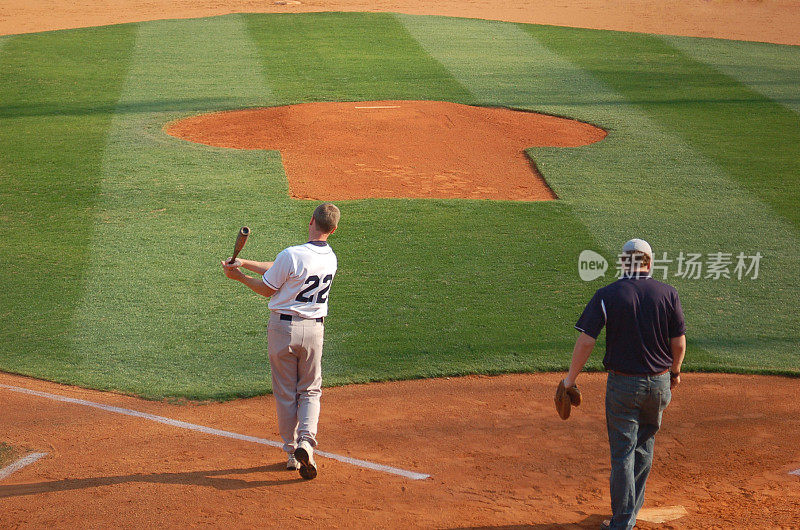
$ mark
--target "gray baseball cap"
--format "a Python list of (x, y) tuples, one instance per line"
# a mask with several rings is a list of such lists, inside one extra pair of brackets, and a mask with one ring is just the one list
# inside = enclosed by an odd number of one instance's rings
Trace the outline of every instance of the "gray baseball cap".
[(628, 252), (641, 252), (648, 255), (652, 261), (653, 256), (651, 246), (645, 241), (641, 239), (631, 239), (624, 244), (622, 249), (623, 253)]

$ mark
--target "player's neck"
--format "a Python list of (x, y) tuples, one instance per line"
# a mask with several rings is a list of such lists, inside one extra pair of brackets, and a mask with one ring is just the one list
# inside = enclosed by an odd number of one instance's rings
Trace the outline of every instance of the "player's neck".
[(328, 237), (331, 234), (325, 233), (321, 233), (313, 228), (309, 230), (309, 241), (327, 241)]

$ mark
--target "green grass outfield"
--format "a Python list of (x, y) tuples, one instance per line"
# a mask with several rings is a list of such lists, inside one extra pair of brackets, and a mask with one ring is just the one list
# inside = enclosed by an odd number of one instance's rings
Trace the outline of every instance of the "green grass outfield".
[[(341, 264), (331, 295), (323, 368), (327, 385), (390, 379), (567, 368), (576, 333), (572, 326), (600, 281), (582, 282), (576, 263), (580, 251), (591, 248), (612, 260), (624, 240), (643, 236), (660, 253), (762, 253), (758, 279), (669, 279), (680, 291), (688, 325), (687, 370), (800, 374), (800, 273), (800, 47), (405, 15), (328, 13), (296, 15), (234, 15), (205, 19), (150, 22), (0, 38), (0, 316), (0, 370), (158, 399), (167, 396), (220, 399), (268, 392), (265, 301), (223, 277), (218, 260), (229, 254), (238, 227), (247, 224), (254, 231), (244, 255), (269, 260), (285, 246), (303, 241), (313, 202), (290, 200), (279, 153), (211, 148), (172, 138), (161, 131), (165, 122), (207, 111), (319, 101), (424, 99), (535, 110), (592, 122), (610, 132), (603, 142), (575, 149), (537, 148), (529, 152), (561, 200), (535, 203), (457, 200), (368, 200), (340, 202), (344, 219), (332, 240)], [(601, 352), (595, 352), (590, 367), (599, 368)]]

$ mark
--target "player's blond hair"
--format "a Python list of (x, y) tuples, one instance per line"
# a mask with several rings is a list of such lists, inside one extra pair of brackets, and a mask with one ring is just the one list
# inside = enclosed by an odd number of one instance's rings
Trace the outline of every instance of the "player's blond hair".
[(340, 218), (340, 211), (338, 207), (331, 203), (322, 203), (314, 210), (313, 217), (316, 223), (317, 227), (325, 233), (331, 233), (338, 225)]

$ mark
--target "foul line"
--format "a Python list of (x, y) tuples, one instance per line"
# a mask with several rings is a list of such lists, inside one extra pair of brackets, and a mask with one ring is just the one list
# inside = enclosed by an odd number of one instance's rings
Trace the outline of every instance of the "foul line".
[(789, 474), (794, 475), (800, 476), (800, 469), (796, 469), (798, 470), (790, 471)]
[(47, 453), (32, 453), (16, 461), (2, 469), (0, 469), (0, 480), (5, 479), (13, 473), (29, 465), (34, 463), (43, 457), (47, 455)]
[[(282, 443), (266, 439), (208, 427), (125, 408), (101, 404), (89, 401), (2, 384), (0, 387), (16, 392), (45, 398), (57, 401), (82, 405), (106, 411), (144, 419), (176, 427), (237, 440), (282, 448)], [(398, 475), (413, 480), (419, 480), (428, 479), (430, 475), (415, 472), (322, 451), (315, 451), (316, 455), (356, 466), (386, 473)]]

